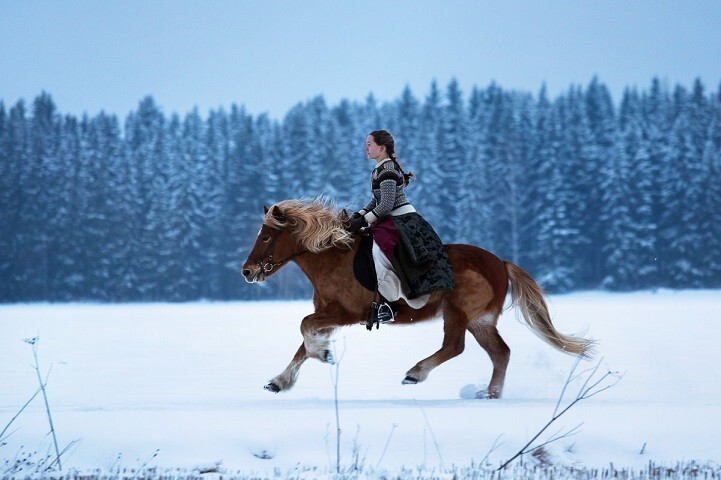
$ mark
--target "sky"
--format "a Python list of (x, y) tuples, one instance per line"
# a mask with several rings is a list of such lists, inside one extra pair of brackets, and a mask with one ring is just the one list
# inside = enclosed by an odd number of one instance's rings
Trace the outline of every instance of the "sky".
[(29, 102), (43, 90), (51, 94), (60, 112), (78, 115), (105, 112), (125, 116), (146, 96), (151, 94), (164, 112), (184, 114), (196, 107), (201, 112), (243, 104), (251, 115), (265, 113), (280, 120), (292, 106), (322, 94), (331, 106), (343, 99), (362, 102), (371, 92), (380, 102), (397, 98), (407, 84), (420, 99), (427, 95), (433, 80), (443, 89), (454, 77), (467, 95), (474, 86), (485, 87), (494, 81), (503, 88), (537, 93), (544, 83), (552, 97), (575, 85), (587, 85), (595, 75), (610, 88), (616, 102), (626, 87), (646, 88), (655, 76), (673, 86), (678, 83), (690, 87), (697, 76), (709, 90), (717, 91), (721, 78), (721, 1), (622, 0), (484, 1), (449, 0), (375, 1), (304, 1), (76, 0), (72, 1), (0, 0), (0, 99), (7, 107), (22, 98)]

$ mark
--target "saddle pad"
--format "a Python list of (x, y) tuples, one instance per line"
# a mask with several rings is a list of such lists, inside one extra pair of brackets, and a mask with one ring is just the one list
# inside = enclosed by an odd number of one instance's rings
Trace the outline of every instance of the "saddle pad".
[(371, 291), (375, 292), (377, 288), (377, 280), (372, 253), (373, 239), (371, 235), (361, 237), (360, 245), (355, 255), (353, 264), (354, 274), (359, 283), (365, 288)]

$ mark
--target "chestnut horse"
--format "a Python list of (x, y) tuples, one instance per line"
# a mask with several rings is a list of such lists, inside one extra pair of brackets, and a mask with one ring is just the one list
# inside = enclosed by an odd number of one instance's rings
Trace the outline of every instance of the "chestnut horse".
[[(330, 337), (338, 327), (364, 323), (375, 294), (365, 288), (355, 278), (353, 264), (355, 254), (361, 244), (357, 237), (348, 233), (343, 226), (349, 217), (344, 210), (338, 210), (326, 200), (284, 200), (265, 210), (264, 223), (241, 271), (247, 282), (262, 282), (292, 260), (296, 263), (312, 283), (315, 312), (305, 317), (301, 323), (302, 343), (287, 368), (263, 388), (273, 392), (290, 389), (296, 382), (301, 365), (307, 358), (315, 358), (326, 363), (334, 363), (329, 345)], [(529, 328), (551, 346), (563, 352), (580, 356), (589, 356), (592, 341), (559, 333), (552, 324), (541, 287), (523, 269), (480, 248), (462, 244), (452, 244), (445, 246), (455, 274), (455, 289), (447, 292), (433, 292), (426, 306), (418, 310), (412, 309), (401, 300), (395, 321), (389, 325), (414, 323), (442, 315), (444, 336), (441, 348), (406, 372), (403, 384), (413, 384), (424, 381), (432, 370), (463, 351), (467, 329), (492, 359), (493, 371), (487, 390), (478, 392), (477, 398), (497, 398), (501, 396), (510, 355), (510, 350), (495, 328), (510, 284), (513, 304), (519, 307)]]

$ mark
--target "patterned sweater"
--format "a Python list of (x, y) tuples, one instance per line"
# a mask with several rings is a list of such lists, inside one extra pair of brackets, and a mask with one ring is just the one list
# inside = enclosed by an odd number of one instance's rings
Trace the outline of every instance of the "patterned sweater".
[(371, 200), (359, 213), (364, 216), (365, 220), (370, 224), (387, 215), (400, 215), (416, 211), (410, 204), (404, 192), (404, 180), (403, 173), (395, 162), (389, 158), (378, 163), (372, 172), (371, 177), (371, 188), (373, 196)]

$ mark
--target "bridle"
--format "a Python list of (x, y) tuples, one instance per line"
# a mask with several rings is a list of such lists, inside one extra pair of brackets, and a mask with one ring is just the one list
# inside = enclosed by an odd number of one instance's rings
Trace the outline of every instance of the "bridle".
[(260, 273), (264, 275), (272, 271), (276, 267), (278, 267), (302, 254), (306, 253), (310, 250), (305, 250), (295, 253), (284, 259), (277, 261), (273, 261), (273, 253), (277, 240), (284, 229), (284, 227), (282, 228), (274, 229), (275, 231), (271, 240), (262, 255), (261, 259), (256, 262), (260, 269)]

